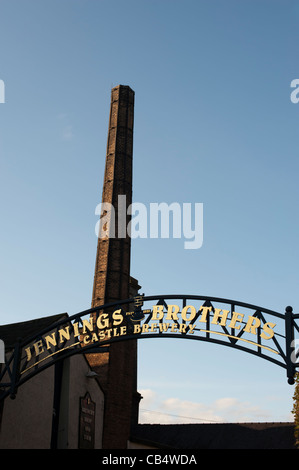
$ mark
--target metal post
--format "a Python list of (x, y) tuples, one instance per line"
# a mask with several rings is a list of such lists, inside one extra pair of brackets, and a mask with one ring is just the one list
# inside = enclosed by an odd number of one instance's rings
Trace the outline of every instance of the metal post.
[(15, 400), (18, 387), (19, 376), (20, 372), (20, 366), (21, 346), (21, 338), (19, 338), (15, 346), (14, 353), (14, 358), (12, 376), (11, 382), (10, 397), (10, 398)]
[(291, 306), (287, 306), (285, 310), (285, 329), (286, 351), (286, 366), (288, 381), (289, 384), (292, 385), (295, 383), (294, 377), (295, 373), (295, 367), (291, 359), (292, 350), (292, 346), (294, 338), (293, 312), (293, 308)]
[(57, 449), (58, 445), (59, 420), (60, 416), (61, 391), (62, 386), (63, 366), (65, 361), (60, 360), (55, 364), (54, 377), (54, 387), (53, 406), (52, 429), (51, 439), (51, 443), (50, 447), (53, 451), (53, 449)]

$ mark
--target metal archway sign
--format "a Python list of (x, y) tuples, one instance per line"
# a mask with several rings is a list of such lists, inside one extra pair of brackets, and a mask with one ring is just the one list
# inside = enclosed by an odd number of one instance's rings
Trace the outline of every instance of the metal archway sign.
[(205, 341), (234, 348), (252, 354), (269, 361), (285, 369), (289, 384), (294, 384), (294, 376), (298, 365), (299, 350), (295, 348), (299, 341), (294, 336), (299, 333), (298, 314), (294, 314), (291, 307), (287, 307), (284, 314), (242, 302), (214, 297), (187, 295), (167, 295), (149, 296), (139, 295), (133, 298), (107, 304), (81, 312), (55, 323), (35, 336), (24, 341), (20, 340), (6, 359), (0, 375), (0, 399), (10, 396), (14, 399), (18, 387), (40, 372), (53, 365), (58, 361), (79, 353), (100, 353), (109, 351), (110, 344), (121, 341), (136, 340), (148, 338), (175, 338)]

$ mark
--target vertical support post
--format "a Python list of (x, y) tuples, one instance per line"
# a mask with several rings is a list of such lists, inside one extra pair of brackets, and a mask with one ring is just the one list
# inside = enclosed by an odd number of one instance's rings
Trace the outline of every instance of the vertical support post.
[(50, 448), (53, 450), (58, 448), (58, 441), (59, 423), (60, 413), (61, 393), (62, 385), (63, 367), (64, 361), (60, 360), (54, 365), (54, 385), (53, 408), (52, 427), (51, 440), (51, 444)]
[(14, 353), (14, 359), (13, 366), (11, 383), (10, 396), (11, 399), (15, 399), (17, 391), (19, 379), (20, 370), (20, 366), (21, 346), (21, 339), (19, 338), (15, 346)]
[(293, 309), (291, 306), (287, 306), (285, 310), (285, 329), (286, 351), (286, 366), (288, 382), (292, 386), (295, 382), (294, 378), (295, 372), (295, 367), (291, 359), (292, 351), (292, 346), (294, 338), (294, 328)]

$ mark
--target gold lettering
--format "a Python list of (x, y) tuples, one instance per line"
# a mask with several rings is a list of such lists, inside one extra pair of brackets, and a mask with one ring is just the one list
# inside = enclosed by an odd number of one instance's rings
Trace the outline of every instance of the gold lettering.
[(176, 332), (178, 327), (178, 324), (177, 323), (173, 323), (171, 328), (171, 332)]
[(123, 320), (123, 315), (121, 313), (121, 309), (119, 309), (115, 311), (114, 312), (112, 316), (113, 316), (113, 322), (114, 326), (117, 326), (121, 324)]
[(51, 334), (53, 335), (46, 336), (45, 339), (47, 347), (47, 349), (50, 349), (51, 345), (54, 346), (58, 345), (57, 344), (55, 332), (53, 333)]
[(122, 326), (121, 328), (120, 326), (120, 336), (127, 334), (126, 333), (126, 326)]
[(80, 323), (76, 322), (74, 323), (73, 324), (74, 332), (74, 336), (78, 336), (80, 335), (79, 328), (79, 324)]
[[(162, 305), (156, 305), (154, 306), (153, 307), (153, 314), (152, 319), (154, 320), (158, 320), (163, 319), (164, 314), (163, 311), (164, 306)], [(157, 316), (158, 315), (160, 316)]]
[(241, 314), (237, 312), (233, 312), (233, 315), (231, 321), (229, 325), (230, 328), (238, 329), (239, 330), (241, 325), (236, 325), (237, 322), (241, 322), (244, 317), (244, 314)]
[(27, 355), (27, 361), (29, 362), (32, 356), (30, 347), (29, 347), (25, 349), (25, 351)]
[(166, 315), (166, 320), (178, 320), (178, 318), (177, 314), (179, 311), (179, 306), (175, 305), (169, 305), (168, 308), (167, 317)]
[(148, 331), (149, 325), (147, 324), (143, 324), (142, 327), (142, 333), (148, 333)]
[(192, 334), (195, 332), (193, 331), (195, 328), (196, 324), (189, 324), (189, 333)]
[(108, 338), (111, 338), (111, 334), (112, 330), (111, 328), (109, 329), (107, 329), (106, 332)]
[(89, 329), (87, 330), (92, 331), (93, 329), (93, 318), (91, 318), (90, 321), (85, 319), (82, 321), (83, 327), (83, 334), (87, 333), (86, 332), (86, 329)]
[(84, 336), (83, 341), (85, 345), (89, 344), (90, 340), (91, 339), (87, 336)]
[(186, 333), (186, 330), (185, 332), (187, 325), (185, 324), (180, 324), (179, 331), (181, 333)]
[(99, 331), (99, 336), (100, 340), (104, 340), (105, 338), (105, 331)]
[[(274, 323), (268, 322), (263, 325), (263, 331), (260, 336), (264, 339), (266, 340), (271, 339), (274, 335), (274, 333), (273, 328), (277, 325)], [(267, 336), (268, 333), (269, 336)], [(267, 334), (265, 334), (266, 332)]]
[[(194, 319), (196, 315), (196, 310), (194, 306), (188, 305), (190, 306), (185, 306), (182, 310), (182, 314), (181, 312), (182, 319), (186, 321), (190, 321)], [(190, 308), (190, 316), (191, 317), (187, 318), (187, 312)]]
[(64, 341), (65, 340), (69, 340), (70, 338), (69, 326), (68, 325), (64, 331), (64, 329), (60, 329), (59, 331), (59, 335), (60, 343)]
[(93, 333), (92, 336), (91, 342), (97, 342), (98, 340), (97, 334), (95, 333)]
[[(219, 317), (221, 317), (221, 320), (219, 324), (222, 326), (225, 326), (226, 324), (227, 318), (229, 311), (230, 310), (224, 310), (217, 308), (215, 308), (215, 311), (212, 322), (211, 323), (217, 325)], [(224, 313), (220, 314), (221, 310)]]
[(243, 331), (247, 332), (248, 333), (256, 334), (256, 331), (259, 326), (260, 326), (261, 322), (259, 318), (252, 316), (248, 316), (248, 320), (246, 326), (245, 326)]
[(44, 350), (42, 340), (37, 341), (39, 342), (34, 343), (35, 354), (38, 355), (45, 351)]
[(134, 327), (134, 331), (133, 332), (134, 334), (139, 333), (141, 332), (141, 328), (140, 325), (135, 324)]
[(157, 323), (153, 323), (152, 325), (151, 323), (151, 332), (156, 332), (156, 330), (158, 327)]
[(168, 329), (170, 325), (170, 323), (161, 323), (163, 324), (159, 324), (159, 328), (161, 333), (163, 332), (167, 332)]
[(109, 325), (109, 315), (104, 313), (99, 316), (97, 320), (97, 325), (98, 329), (100, 329), (107, 328)]
[(202, 311), (203, 311), (201, 318), (199, 321), (202, 322), (207, 322), (207, 319), (206, 318), (208, 313), (211, 311), (212, 307), (201, 306), (199, 310)]

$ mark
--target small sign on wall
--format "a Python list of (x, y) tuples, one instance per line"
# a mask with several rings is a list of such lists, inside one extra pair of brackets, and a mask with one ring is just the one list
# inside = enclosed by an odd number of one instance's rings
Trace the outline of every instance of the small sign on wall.
[(91, 399), (90, 394), (87, 392), (83, 398), (80, 398), (80, 406), (79, 429), (79, 449), (94, 449), (95, 433), (95, 403)]

